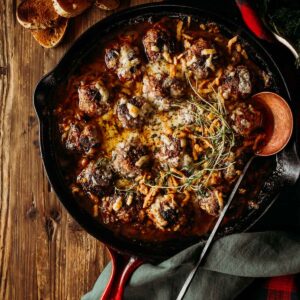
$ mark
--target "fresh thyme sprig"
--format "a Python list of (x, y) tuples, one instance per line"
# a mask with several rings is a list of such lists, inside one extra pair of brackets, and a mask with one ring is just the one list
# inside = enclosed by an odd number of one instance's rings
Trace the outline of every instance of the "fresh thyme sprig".
[[(179, 104), (174, 104), (173, 107), (180, 108), (185, 108), (187, 103), (192, 107), (188, 112), (194, 116), (194, 127), (201, 127), (201, 133), (198, 132), (191, 127), (194, 136), (201, 141), (201, 139), (208, 140), (210, 145), (205, 151), (205, 155), (200, 161), (192, 163), (189, 167), (185, 166), (180, 170), (189, 175), (186, 176), (181, 176), (175, 173), (170, 170), (164, 173), (161, 183), (165, 181), (171, 175), (180, 182), (176, 187), (165, 184), (158, 185), (147, 183), (149, 187), (169, 190), (170, 189), (180, 191), (187, 189), (196, 191), (200, 190), (207, 191), (209, 188), (209, 182), (213, 174), (217, 172), (226, 170), (236, 163), (229, 160), (231, 153), (231, 151), (235, 144), (235, 134), (226, 119), (227, 113), (222, 97), (214, 90), (209, 99), (205, 99), (197, 90), (193, 85), (188, 75), (186, 73), (186, 77), (191, 89), (194, 93), (194, 96), (183, 105)], [(213, 123), (218, 125), (213, 127)]]

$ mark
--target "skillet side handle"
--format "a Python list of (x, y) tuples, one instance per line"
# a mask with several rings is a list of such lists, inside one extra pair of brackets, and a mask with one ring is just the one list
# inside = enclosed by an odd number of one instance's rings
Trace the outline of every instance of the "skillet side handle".
[(251, 32), (257, 37), (261, 39), (269, 42), (273, 42), (274, 38), (267, 28), (265, 26), (260, 18), (256, 12), (251, 6), (249, 0), (236, 0), (236, 3), (239, 9), (243, 19), (245, 23)]
[(287, 146), (285, 150), (278, 154), (278, 156), (277, 160), (281, 166), (283, 174), (284, 174), (284, 180), (286, 185), (291, 186), (295, 184), (299, 178), (300, 174), (300, 161), (299, 154), (298, 154), (296, 142), (294, 142)]
[(114, 250), (108, 247), (110, 253), (112, 264), (112, 271), (111, 276), (107, 285), (100, 299), (101, 300), (122, 300), (125, 287), (127, 282), (133, 273), (140, 265), (144, 263), (144, 261), (138, 258), (123, 255), (118, 253)]

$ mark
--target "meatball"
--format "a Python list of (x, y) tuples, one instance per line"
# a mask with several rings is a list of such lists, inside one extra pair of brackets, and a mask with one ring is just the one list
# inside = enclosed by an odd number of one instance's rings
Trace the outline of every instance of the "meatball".
[(148, 216), (152, 221), (156, 227), (162, 230), (174, 230), (179, 229), (179, 227), (185, 223), (185, 219), (180, 208), (177, 204), (172, 198), (167, 195), (163, 196), (161, 195), (156, 197), (155, 202), (151, 205), (147, 211)]
[(196, 120), (196, 115), (197, 111), (195, 105), (190, 103), (188, 103), (188, 104), (181, 108), (180, 109), (178, 112), (177, 121), (179, 125), (192, 125)]
[(164, 90), (163, 83), (164, 76), (160, 74), (155, 74), (157, 75), (145, 75), (143, 78), (143, 96), (147, 99), (160, 111), (164, 111), (169, 109), (170, 105), (170, 101), (167, 97), (167, 92), (165, 88)]
[(175, 78), (167, 77), (163, 82), (163, 87), (167, 92), (170, 97), (174, 99), (180, 99), (186, 95), (187, 87), (186, 82), (181, 79), (177, 78)]
[(116, 110), (118, 118), (124, 128), (140, 128), (144, 122), (145, 118), (149, 113), (151, 108), (149, 104), (146, 102), (144, 98), (140, 97), (134, 97), (129, 99), (125, 96), (122, 96), (119, 100), (117, 104), (117, 108)]
[(186, 64), (187, 69), (193, 73), (195, 79), (206, 79), (216, 67), (215, 66), (218, 57), (217, 52), (213, 44), (202, 38), (197, 39), (193, 45), (188, 49), (185, 56)]
[(106, 49), (105, 54), (105, 60), (107, 68), (112, 70), (116, 73), (120, 80), (125, 81), (132, 80), (138, 78), (141, 74), (141, 62), (140, 55), (138, 47), (133, 46), (126, 42), (122, 43), (123, 44), (116, 43), (110, 47)]
[(99, 129), (95, 125), (89, 124), (85, 125), (77, 124), (71, 124), (65, 142), (66, 147), (68, 150), (75, 151), (88, 154), (93, 151), (90, 150), (97, 148), (100, 145), (101, 137)]
[(96, 115), (100, 116), (104, 114), (108, 111), (110, 106), (108, 102), (109, 98), (109, 93), (107, 89), (101, 81), (97, 81), (87, 84), (83, 84), (79, 87), (78, 91), (79, 97), (79, 109), (86, 113), (87, 115), (92, 116)]
[(149, 73), (144, 75), (143, 78), (143, 93), (144, 97), (153, 102), (158, 98), (163, 98), (167, 97), (167, 92), (165, 88), (163, 87), (163, 83), (167, 76), (167, 75), (162, 72), (155, 73), (153, 72), (149, 72)]
[(156, 73), (158, 74), (154, 74), (144, 75), (143, 80), (143, 96), (147, 99), (160, 111), (165, 111), (169, 109), (172, 101), (170, 100), (174, 99), (178, 100), (182, 98), (186, 93), (187, 88), (186, 84), (183, 80), (176, 78), (171, 78), (164, 74)]
[(204, 193), (204, 195), (198, 195), (197, 199), (199, 207), (203, 210), (208, 214), (217, 217), (220, 213), (224, 206), (222, 193), (217, 190), (211, 191), (209, 190)]
[(119, 143), (116, 147), (112, 154), (113, 166), (116, 172), (123, 176), (130, 178), (133, 178), (139, 175), (146, 166), (150, 158), (148, 150), (146, 146), (142, 145), (138, 138), (132, 135), (127, 141)]
[(119, 222), (127, 224), (141, 223), (144, 219), (144, 213), (142, 209), (143, 202), (142, 198), (139, 194), (133, 193), (126, 194), (122, 192), (118, 192), (111, 196), (103, 198), (100, 205), (100, 209), (102, 217), (103, 222), (107, 224), (112, 223)]
[(224, 74), (221, 79), (221, 84), (220, 89), (222, 96), (226, 99), (230, 99), (235, 100), (239, 98), (239, 97), (244, 98), (248, 97), (252, 92), (252, 87), (251, 74), (246, 66), (241, 65), (236, 67), (230, 66), (226, 69)]
[(85, 191), (101, 196), (111, 191), (112, 182), (113, 178), (113, 173), (111, 165), (109, 160), (104, 158), (100, 158), (95, 161), (91, 161), (81, 172), (77, 177), (77, 183), (80, 184)]
[(239, 134), (243, 136), (247, 136), (262, 125), (262, 113), (251, 105), (251, 104), (242, 103), (237, 106), (232, 112), (230, 117), (233, 122), (233, 129)]
[(171, 34), (169, 30), (160, 24), (156, 24), (150, 29), (146, 32), (143, 38), (143, 43), (147, 57), (151, 63), (158, 60), (163, 59), (169, 62), (172, 62), (171, 56), (175, 51), (175, 39)]
[(159, 151), (156, 155), (156, 158), (161, 162), (162, 166), (167, 167), (174, 167), (176, 168), (182, 166), (184, 158), (185, 152), (185, 147), (186, 141), (185, 139), (181, 139), (174, 137), (171, 135), (161, 135), (161, 147)]

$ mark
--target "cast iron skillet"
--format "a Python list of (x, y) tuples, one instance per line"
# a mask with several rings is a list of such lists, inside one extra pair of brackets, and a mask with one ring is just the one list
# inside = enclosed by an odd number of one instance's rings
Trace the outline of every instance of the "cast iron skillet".
[[(285, 81), (272, 58), (257, 40), (245, 29), (240, 25), (231, 23), (208, 11), (185, 5), (156, 3), (133, 7), (112, 15), (99, 22), (86, 31), (73, 45), (58, 64), (55, 69), (43, 77), (37, 86), (34, 95), (34, 103), (40, 126), (40, 145), (43, 162), (50, 182), (59, 199), (75, 220), (89, 233), (108, 246), (112, 255), (113, 267), (112, 277), (102, 299), (121, 299), (125, 283), (132, 271), (144, 261), (158, 261), (174, 254), (196, 242), (205, 241), (206, 237), (189, 239), (182, 241), (165, 242), (151, 247), (151, 243), (147, 243), (126, 239), (115, 235), (89, 215), (89, 213), (80, 207), (75, 200), (65, 181), (59, 162), (59, 151), (57, 147), (57, 128), (54, 121), (53, 110), (56, 104), (54, 95), (56, 90), (75, 69), (79, 65), (84, 63), (85, 58), (101, 40), (101, 37), (120, 27), (130, 23), (142, 21), (150, 17), (154, 20), (164, 16), (177, 17), (191, 16), (202, 21), (213, 21), (220, 25), (223, 34), (231, 35), (238, 34), (247, 46), (247, 54), (259, 65), (273, 73), (274, 81), (269, 90), (279, 93), (293, 106)], [(297, 179), (299, 175), (300, 164), (296, 149), (295, 132), (288, 146), (275, 157), (269, 158), (268, 165), (270, 170), (262, 185), (257, 201), (259, 208), (247, 211), (245, 215), (239, 219), (228, 223), (220, 230), (220, 236), (243, 231), (251, 227), (265, 212), (272, 205), (280, 191), (284, 186), (293, 184)], [(121, 265), (121, 270), (117, 271), (117, 265)], [(257, 161), (258, 166), (264, 161)], [(114, 284), (118, 282), (119, 288)]]

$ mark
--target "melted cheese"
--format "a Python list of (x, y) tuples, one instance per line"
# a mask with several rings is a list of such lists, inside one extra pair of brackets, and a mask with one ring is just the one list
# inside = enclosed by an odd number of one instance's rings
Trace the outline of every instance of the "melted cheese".
[(114, 115), (113, 110), (110, 110), (109, 112), (104, 115), (100, 118), (99, 117), (98, 123), (101, 129), (102, 135), (102, 142), (101, 149), (109, 156), (111, 156), (111, 153), (115, 148), (117, 144), (127, 139), (127, 138), (131, 131), (129, 130), (120, 130), (115, 123), (115, 119)]
[(171, 134), (176, 131), (179, 127), (185, 123), (185, 118), (181, 118), (182, 110), (178, 109), (173, 109), (167, 112), (156, 113), (154, 117), (153, 116), (146, 120), (144, 125), (141, 131), (132, 129), (125, 129), (120, 126), (115, 118), (113, 108), (111, 110), (100, 118), (99, 117), (98, 123), (101, 129), (102, 133), (102, 141), (101, 148), (107, 156), (111, 157), (111, 152), (115, 149), (116, 145), (121, 142), (128, 139), (130, 135), (134, 134), (138, 134), (139, 138), (143, 144), (147, 145), (152, 151), (156, 148), (160, 146), (161, 141), (160, 136), (167, 134)]

